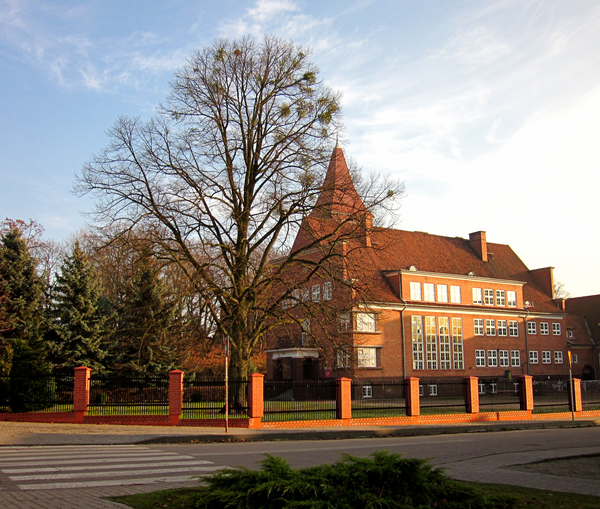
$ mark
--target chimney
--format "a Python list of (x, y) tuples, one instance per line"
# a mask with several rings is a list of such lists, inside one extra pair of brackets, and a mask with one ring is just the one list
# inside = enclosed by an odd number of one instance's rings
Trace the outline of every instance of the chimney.
[(486, 237), (486, 231), (479, 231), (469, 234), (470, 246), (478, 255), (482, 261), (487, 262), (488, 260), (487, 246)]
[(547, 267), (545, 268), (531, 270), (530, 273), (535, 280), (553, 300), (555, 296), (554, 292), (553, 271), (554, 267)]

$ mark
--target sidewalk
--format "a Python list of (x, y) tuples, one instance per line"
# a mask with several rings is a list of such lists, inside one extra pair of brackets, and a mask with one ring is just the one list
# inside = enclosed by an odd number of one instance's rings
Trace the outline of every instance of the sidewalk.
[(392, 436), (412, 436), (536, 429), (546, 429), (584, 427), (592, 427), (600, 424), (600, 420), (578, 419), (574, 421), (514, 421), (444, 425), (392, 426), (339, 427), (329, 428), (290, 428), (271, 430), (236, 428), (230, 428), (227, 434), (223, 428), (142, 426), (45, 423), (0, 422), (0, 446), (49, 445), (90, 445), (212, 442), (244, 441), (309, 440), (330, 440), (356, 438), (378, 438)]

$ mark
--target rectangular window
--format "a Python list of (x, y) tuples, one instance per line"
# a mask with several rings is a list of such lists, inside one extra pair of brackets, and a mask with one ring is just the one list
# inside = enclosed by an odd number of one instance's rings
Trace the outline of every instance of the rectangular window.
[(530, 364), (539, 364), (538, 351), (530, 351), (529, 354), (529, 360)]
[(472, 289), (473, 299), (473, 304), (483, 304), (482, 288), (474, 288)]
[(437, 301), (440, 302), (448, 302), (448, 286), (446, 285), (437, 285)]
[(485, 362), (485, 350), (475, 350), (476, 367), (485, 367), (486, 363)]
[(438, 392), (437, 391), (437, 386), (436, 384), (433, 384), (429, 385), (429, 396), (437, 396)]
[(424, 296), (424, 301), (435, 302), (435, 284), (425, 283), (423, 284)]
[(445, 317), (439, 317), (438, 320), (439, 353), (440, 369), (447, 370), (451, 369), (451, 348), (449, 330), (449, 319)]
[(494, 291), (491, 289), (485, 289), (484, 292), (484, 304), (487, 305), (494, 305)]
[(485, 383), (480, 383), (482, 382), (478, 383), (478, 390), (479, 394), (484, 394), (486, 393), (485, 388)]
[(305, 302), (310, 300), (310, 290), (308, 287), (302, 289), (302, 301)]
[(425, 317), (425, 326), (426, 344), (427, 366), (427, 370), (438, 370), (437, 344), (437, 340), (435, 317)]
[(421, 283), (417, 282), (411, 282), (410, 285), (410, 299), (418, 301), (422, 300), (421, 289)]
[(357, 348), (357, 364), (359, 368), (366, 368), (377, 367), (376, 356), (376, 348)]
[(483, 336), (484, 332), (483, 319), (474, 319), (474, 335)]
[(545, 364), (551, 364), (551, 352), (549, 351), (542, 351), (542, 363)]
[(461, 287), (459, 286), (451, 286), (450, 288), (451, 292), (451, 296), (450, 298), (452, 303), (456, 303), (460, 304), (461, 302)]
[(356, 330), (359, 332), (376, 332), (376, 320), (375, 313), (358, 312), (356, 315)]
[(487, 355), (488, 353), (488, 366), (491, 367), (497, 367), (498, 365), (498, 352), (495, 350), (488, 350)]
[(300, 300), (300, 290), (298, 289), (296, 289), (292, 291), (292, 295), (293, 305), (296, 305)]
[(462, 318), (452, 318), (452, 330), (453, 352), (453, 365), (454, 369), (460, 370), (464, 369), (463, 335), (462, 334)]
[(561, 335), (561, 324), (559, 323), (553, 323), (552, 325), (553, 335)]
[(332, 282), (325, 282), (323, 285), (323, 299), (324, 301), (333, 299), (332, 298)]
[[(563, 364), (563, 352), (561, 351), (555, 351), (554, 354), (554, 360), (555, 364)], [(572, 356), (574, 357), (574, 361), (572, 362), (577, 362), (576, 360), (576, 356)]]
[(517, 305), (517, 292), (515, 291), (507, 291), (507, 306), (512, 307), (516, 307)]
[(341, 332), (347, 332), (351, 330), (352, 324), (351, 317), (350, 313), (343, 313), (339, 315), (339, 328)]
[(495, 336), (496, 334), (496, 329), (495, 320), (490, 319), (486, 319), (486, 335), (491, 336)]
[(307, 346), (310, 335), (310, 319), (305, 319), (301, 322), (302, 332), (302, 347)]
[(540, 325), (540, 334), (543, 335), (549, 335), (549, 324), (546, 322), (541, 322)]
[(520, 359), (520, 351), (518, 350), (511, 350), (511, 361), (512, 367), (520, 367), (521, 364)]
[(340, 369), (347, 368), (351, 367), (351, 354), (348, 352), (344, 350), (338, 350), (337, 353), (337, 368)]
[(288, 309), (290, 306), (290, 299), (283, 299), (282, 302), (282, 309)]
[(507, 321), (505, 320), (498, 320), (497, 323), (498, 332), (498, 336), (507, 336), (508, 334), (508, 330)]
[(313, 285), (312, 288), (312, 301), (315, 302), (319, 302), (321, 298), (321, 286), (319, 285)]
[(518, 321), (514, 320), (510, 320), (512, 321), (509, 321), (509, 333), (511, 337), (518, 337), (519, 335)]
[(505, 292), (504, 290), (496, 290), (496, 305), (499, 306), (505, 306), (506, 303)]
[(372, 386), (366, 385), (367, 386), (363, 386), (362, 389), (363, 398), (372, 398), (373, 391), (372, 390)]
[[(574, 364), (578, 363), (578, 359), (577, 354), (573, 354), (571, 355), (572, 359), (572, 363)], [(561, 352), (560, 352), (561, 354), (563, 353)], [(562, 355), (561, 356), (562, 358)]]
[(528, 334), (534, 335), (537, 334), (537, 327), (536, 322), (527, 322), (527, 330)]
[(499, 365), (502, 367), (509, 367), (509, 351), (507, 350), (500, 350), (499, 353)]
[(424, 369), (423, 342), (423, 335), (422, 316), (411, 316), (412, 340), (413, 366), (413, 370), (420, 370)]
[(568, 338), (572, 338), (573, 336), (573, 331), (567, 331), (566, 335), (567, 335)]

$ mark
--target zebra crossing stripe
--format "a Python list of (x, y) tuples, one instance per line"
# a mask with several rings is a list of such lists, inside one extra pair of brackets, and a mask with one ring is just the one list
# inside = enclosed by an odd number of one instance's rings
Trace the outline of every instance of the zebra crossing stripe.
[(108, 464), (96, 465), (67, 466), (55, 467), (25, 468), (20, 468), (2, 469), (1, 472), (8, 474), (42, 473), (58, 472), (107, 469), (142, 468), (164, 466), (198, 465), (214, 464), (213, 462), (202, 460), (198, 460), (196, 461), (174, 461), (142, 463), (129, 463), (121, 465)]
[[(131, 455), (125, 456), (121, 455), (117, 456), (98, 459), (78, 459), (55, 461), (51, 462), (54, 465), (95, 464), (103, 464), (113, 462), (127, 462), (132, 460)], [(135, 461), (155, 461), (163, 459), (195, 459), (195, 457), (187, 455), (178, 455), (175, 453), (169, 453), (169, 455), (156, 455), (144, 457), (138, 457), (136, 456)], [(31, 466), (34, 467), (39, 466), (40, 462), (31, 460), (32, 461), (28, 461), (5, 463), (0, 463), (0, 467), (18, 467), (16, 466), (27, 467)], [(45, 462), (50, 462), (50, 459), (46, 459)]]
[(182, 482), (187, 482), (196, 481), (195, 477), (187, 476), (166, 476), (164, 477), (154, 477), (120, 480), (93, 481), (81, 482), (55, 483), (32, 484), (16, 485), (22, 490), (66, 489), (117, 486), (159, 483)]
[[(67, 459), (90, 458), (89, 453), (84, 454), (43, 454), (39, 455), (33, 454), (20, 457), (3, 458), (0, 462), (0, 466), (6, 466), (13, 463), (29, 460), (44, 460)], [(93, 457), (97, 458), (124, 457), (127, 455), (131, 456), (131, 452), (122, 452), (94, 452)], [(176, 456), (178, 453), (170, 452), (146, 451), (134, 454), (137, 456), (147, 456), (151, 455), (156, 456)]]

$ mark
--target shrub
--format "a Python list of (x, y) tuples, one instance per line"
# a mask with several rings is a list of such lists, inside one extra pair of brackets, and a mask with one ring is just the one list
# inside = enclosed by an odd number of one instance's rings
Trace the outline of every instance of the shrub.
[(366, 459), (347, 456), (335, 465), (326, 465), (293, 471), (285, 459), (269, 456), (261, 462), (262, 468), (259, 472), (241, 468), (222, 471), (201, 480), (207, 484), (195, 497), (195, 507), (203, 509), (220, 509), (225, 507), (233, 509), (285, 508), (338, 509), (374, 508), (381, 509), (423, 509), (427, 508), (446, 509), (508, 509), (514, 506), (515, 500), (507, 497), (486, 498), (474, 491), (451, 480), (439, 469), (435, 469), (424, 460), (403, 458), (385, 451), (381, 451)]

